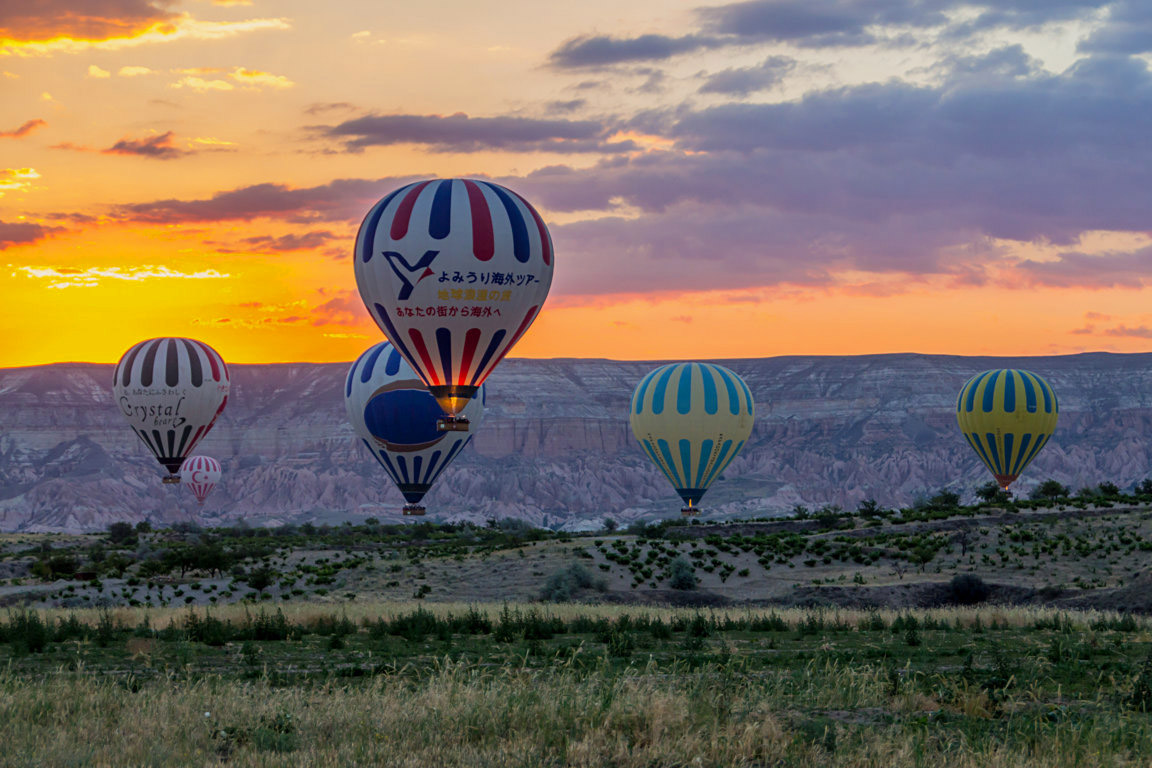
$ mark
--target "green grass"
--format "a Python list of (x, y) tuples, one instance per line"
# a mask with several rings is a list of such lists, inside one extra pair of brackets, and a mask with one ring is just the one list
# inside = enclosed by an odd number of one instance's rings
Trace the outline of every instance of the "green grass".
[(324, 605), (201, 610), (10, 613), (0, 623), (0, 741), (5, 765), (197, 764), (264, 765), (500, 765), (1093, 766), (1142, 764), (1152, 752), (1152, 634), (1147, 619), (1116, 614), (987, 608), (912, 612), (692, 610), (599, 606), (359, 604), (340, 611)]

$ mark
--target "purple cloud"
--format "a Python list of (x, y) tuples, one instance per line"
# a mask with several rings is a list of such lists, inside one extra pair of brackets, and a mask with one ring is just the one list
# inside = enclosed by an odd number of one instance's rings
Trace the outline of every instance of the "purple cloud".
[(794, 59), (781, 56), (771, 56), (758, 66), (746, 68), (732, 68), (708, 75), (705, 82), (699, 89), (699, 93), (713, 93), (743, 96), (759, 91), (770, 89), (781, 82), (785, 76), (795, 68), (796, 63)]
[(162, 9), (147, 0), (37, 0), (30, 2), (19, 0), (4, 0), (0, 5), (0, 38), (9, 38), (20, 42), (45, 41), (60, 37), (90, 40), (98, 40), (131, 36), (147, 29), (158, 23), (173, 19), (176, 14)]
[(1129, 253), (1114, 253), (1091, 255), (1078, 252), (1062, 253), (1056, 260), (1046, 261), (1024, 260), (1015, 267), (1033, 284), (1045, 286), (1107, 288), (1119, 287), (1138, 288), (1152, 285), (1152, 247)]
[(14, 130), (8, 131), (0, 131), (0, 138), (21, 138), (48, 124), (42, 119), (35, 119), (27, 121)]
[(35, 223), (13, 222), (6, 222), (0, 221), (0, 250), (4, 250), (12, 246), (29, 244), (48, 237), (55, 233), (63, 232), (65, 228), (57, 227), (46, 227)]
[(192, 153), (176, 146), (173, 142), (174, 134), (171, 130), (163, 134), (139, 139), (123, 139), (117, 142), (112, 146), (100, 151), (104, 154), (126, 155), (165, 160), (177, 158)]
[(418, 144), (443, 152), (472, 152), (490, 150), (525, 152), (545, 151), (567, 153), (634, 151), (636, 147), (631, 141), (611, 142), (607, 138), (613, 130), (612, 126), (593, 120), (538, 119), (512, 116), (474, 117), (461, 113), (448, 116), (426, 115), (374, 115), (352, 119), (320, 130), (324, 136), (344, 140), (347, 150), (359, 151), (366, 147), (400, 144)]
[(646, 34), (631, 38), (621, 38), (604, 35), (586, 35), (568, 39), (549, 55), (549, 64), (556, 69), (594, 68), (645, 61), (662, 61), (681, 54), (720, 46), (725, 42), (717, 38), (692, 35), (677, 37), (655, 34)]
[(1152, 9), (1147, 2), (1132, 0), (1123, 0), (1109, 6), (1109, 13), (1106, 23), (1078, 45), (1080, 51), (1125, 55), (1134, 55), (1152, 51)]
[(268, 218), (299, 222), (318, 220), (329, 221), (357, 221), (378, 198), (412, 179), (407, 176), (374, 180), (360, 179), (338, 179), (324, 185), (306, 188), (292, 188), (279, 184), (264, 183), (218, 193), (207, 199), (193, 200), (170, 199), (114, 207), (114, 214), (123, 220), (151, 224), (212, 222)]

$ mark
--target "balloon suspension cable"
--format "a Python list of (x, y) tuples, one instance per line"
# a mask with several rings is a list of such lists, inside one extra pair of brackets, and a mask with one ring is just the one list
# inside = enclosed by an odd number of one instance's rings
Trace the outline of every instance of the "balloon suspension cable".
[(466, 417), (457, 415), (449, 415), (437, 419), (436, 425), (438, 430), (444, 432), (469, 432), (470, 422)]
[(169, 485), (181, 483), (181, 475), (173, 473), (166, 476), (162, 479), (162, 482)]
[(689, 505), (681, 509), (682, 517), (698, 517), (700, 514), (700, 510), (696, 507), (689, 503)]
[(425, 507), (415, 504), (407, 504), (403, 507), (402, 514), (405, 516), (424, 516), (426, 512)]

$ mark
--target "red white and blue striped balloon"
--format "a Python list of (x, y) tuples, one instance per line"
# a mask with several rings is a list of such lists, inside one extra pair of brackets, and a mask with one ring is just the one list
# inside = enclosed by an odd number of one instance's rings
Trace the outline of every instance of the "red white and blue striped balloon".
[(228, 370), (220, 355), (205, 343), (193, 339), (168, 337), (151, 339), (136, 344), (125, 353), (115, 369), (113, 387), (116, 403), (132, 428), (174, 478), (184, 459), (210, 430), (226, 404), (230, 385)]
[(198, 455), (187, 458), (182, 465), (180, 472), (184, 485), (191, 490), (198, 502), (202, 505), (206, 497), (215, 487), (220, 480), (222, 471), (220, 463), (216, 459), (202, 455)]
[(355, 247), (355, 277), (364, 303), (386, 336), (418, 374), (447, 413), (458, 414), (495, 367), (531, 326), (545, 301), (553, 276), (553, 249), (548, 229), (535, 209), (514, 191), (484, 180), (446, 179), (412, 183), (385, 196), (370, 209), (360, 228)]

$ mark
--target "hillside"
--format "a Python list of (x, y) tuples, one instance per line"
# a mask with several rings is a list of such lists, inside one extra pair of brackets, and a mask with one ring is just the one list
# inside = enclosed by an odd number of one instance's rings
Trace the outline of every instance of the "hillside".
[[(1017, 486), (1023, 492), (1049, 476), (1075, 488), (1108, 480), (1125, 486), (1152, 474), (1152, 355), (1095, 354), (1011, 359), (902, 354), (853, 357), (789, 357), (721, 362), (745, 377), (757, 401), (757, 422), (751, 440), (704, 500), (706, 518), (780, 514), (796, 505), (853, 507), (868, 497), (885, 506), (904, 505), (947, 486), (966, 494), (987, 478), (956, 430), (953, 412), (956, 392), (971, 373), (997, 366), (1024, 367), (1044, 374), (1061, 397), (1061, 421), (1056, 435)], [(113, 521), (279, 524), (286, 522), (394, 519), (403, 500), (355, 439), (344, 418), (341, 387), (346, 364), (233, 365), (233, 386), (227, 410), (200, 450), (221, 460), (226, 477), (201, 510), (190, 497), (159, 485), (160, 470), (123, 421), (110, 399), (111, 365), (69, 364), (0, 370), (0, 531), (103, 531)], [(483, 521), (493, 517), (515, 517), (552, 528), (597, 528), (606, 515), (625, 523), (677, 514), (679, 500), (632, 439), (625, 414), (633, 386), (656, 362), (506, 360), (489, 381), (489, 410), (482, 431), (426, 498), (431, 519)]]

